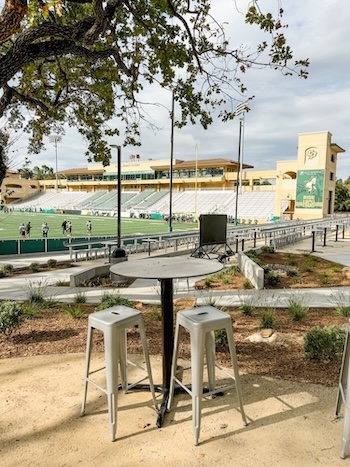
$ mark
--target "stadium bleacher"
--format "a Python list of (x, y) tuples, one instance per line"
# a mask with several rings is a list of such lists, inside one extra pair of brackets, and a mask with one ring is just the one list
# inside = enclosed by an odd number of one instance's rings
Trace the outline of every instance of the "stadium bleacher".
[[(108, 191), (104, 190), (92, 194), (88, 192), (72, 192), (48, 193), (36, 195), (20, 203), (13, 204), (14, 208), (23, 209), (43, 210), (48, 209), (60, 210), (75, 209), (85, 211), (100, 211), (115, 216), (118, 202), (118, 195), (117, 190)], [(230, 217), (236, 217), (236, 191), (226, 190), (190, 190), (172, 194), (172, 213), (177, 214), (187, 214), (191, 213), (196, 215), (213, 213), (226, 214)], [(140, 193), (135, 191), (122, 192), (121, 204), (123, 213), (132, 212), (137, 213), (158, 213), (166, 216), (169, 212), (170, 195), (168, 190), (160, 191), (146, 190)], [(243, 192), (238, 194), (237, 211), (237, 218), (247, 222), (269, 220), (274, 212), (275, 194), (272, 190), (261, 192)], [(288, 207), (288, 201), (286, 201), (282, 211)]]

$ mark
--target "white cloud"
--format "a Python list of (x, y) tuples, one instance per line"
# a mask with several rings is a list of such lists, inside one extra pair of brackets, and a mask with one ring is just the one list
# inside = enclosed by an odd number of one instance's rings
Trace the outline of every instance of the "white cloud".
[[(296, 158), (298, 133), (329, 130), (333, 135), (333, 141), (348, 151), (350, 147), (350, 134), (349, 130), (350, 114), (349, 104), (350, 100), (350, 45), (348, 30), (350, 19), (350, 9), (346, 0), (309, 0), (305, 3), (298, 0), (284, 0), (282, 4), (285, 11), (283, 20), (290, 25), (285, 31), (296, 58), (309, 58), (311, 63), (309, 79), (305, 80), (294, 77), (285, 77), (273, 70), (251, 70), (245, 75), (250, 95), (256, 96), (246, 117), (245, 132), (244, 161), (262, 169), (273, 169), (277, 160)], [(182, 159), (195, 159), (195, 145), (198, 144), (198, 158), (223, 157), (237, 160), (239, 121), (223, 123), (217, 120), (208, 130), (203, 130), (199, 124), (175, 131), (175, 146), (174, 157)], [(141, 129), (141, 148), (123, 148), (123, 158), (127, 159), (130, 154), (140, 153), (142, 159), (164, 159), (170, 156), (170, 130), (169, 111), (171, 104), (170, 93), (155, 86), (146, 88), (142, 98), (146, 102), (161, 102), (164, 106), (151, 106), (147, 108), (149, 119), (161, 129), (156, 133), (144, 124)], [(228, 23), (227, 34), (233, 44), (246, 43), (255, 44), (262, 38), (258, 28), (244, 24), (244, 16), (237, 13), (236, 6), (242, 12), (247, 0), (213, 0), (213, 14)], [(84, 154), (86, 145), (80, 135), (69, 128), (58, 148), (59, 160), (59, 169), (82, 166), (87, 164)], [(55, 156), (54, 146), (48, 143), (46, 151), (35, 157), (35, 165), (45, 164), (54, 166)], [(345, 178), (350, 175), (350, 162), (348, 153), (339, 156), (338, 177)], [(268, 0), (263, 3), (269, 5), (276, 11), (277, 0)], [(27, 139), (23, 136), (17, 146), (25, 146)]]

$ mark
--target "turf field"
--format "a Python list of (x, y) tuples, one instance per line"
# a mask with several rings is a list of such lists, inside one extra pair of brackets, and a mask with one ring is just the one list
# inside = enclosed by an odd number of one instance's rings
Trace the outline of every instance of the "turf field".
[[(72, 237), (76, 237), (87, 236), (86, 225), (87, 220), (91, 220), (92, 224), (92, 236), (96, 236), (117, 235), (117, 218), (74, 215), (52, 214), (41, 213), (21, 212), (6, 213), (0, 212), (0, 240), (15, 239), (19, 238), (19, 226), (22, 222), (26, 225), (30, 221), (32, 227), (30, 235), (31, 238), (42, 238), (42, 232), (41, 228), (43, 223), (47, 221), (49, 228), (49, 233), (48, 237), (55, 238), (65, 237), (61, 226), (64, 219), (72, 223)], [(121, 218), (121, 236), (127, 236), (137, 234), (150, 235), (168, 232), (168, 226), (164, 221), (156, 220)], [(199, 228), (197, 223), (175, 223), (173, 225), (173, 231), (193, 230)]]

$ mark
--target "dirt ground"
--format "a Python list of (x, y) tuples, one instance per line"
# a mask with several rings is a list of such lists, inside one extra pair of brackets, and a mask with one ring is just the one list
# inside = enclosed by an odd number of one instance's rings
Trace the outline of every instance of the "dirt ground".
[[(311, 361), (305, 357), (303, 346), (303, 336), (313, 326), (343, 325), (348, 322), (347, 318), (337, 315), (334, 309), (310, 308), (305, 319), (299, 322), (292, 321), (287, 309), (276, 309), (276, 325), (274, 329), (275, 340), (271, 343), (263, 342), (252, 342), (247, 338), (259, 332), (262, 309), (255, 309), (252, 316), (245, 316), (239, 308), (225, 308), (231, 315), (234, 323), (233, 327), (240, 369), (245, 373), (260, 375), (271, 375), (287, 380), (328, 385), (334, 385), (338, 382), (341, 358), (330, 361)], [(70, 317), (62, 306), (52, 308), (42, 309), (38, 315), (24, 323), (9, 339), (0, 334), (0, 359), (27, 356), (85, 352), (87, 323), (87, 315), (94, 311), (96, 306), (91, 304), (80, 304), (86, 315), (79, 319)], [(159, 306), (133, 303), (143, 312), (150, 354), (161, 355), (161, 316)], [(129, 342), (130, 352), (137, 354), (141, 352), (139, 337), (131, 332)], [(218, 352), (218, 359), (223, 364), (229, 364), (229, 352), (224, 345)], [(181, 358), (187, 359), (191, 356), (188, 336), (180, 350)], [(195, 299), (179, 299), (177, 309), (190, 308), (193, 304)], [(103, 337), (96, 337), (94, 351), (103, 351)]]

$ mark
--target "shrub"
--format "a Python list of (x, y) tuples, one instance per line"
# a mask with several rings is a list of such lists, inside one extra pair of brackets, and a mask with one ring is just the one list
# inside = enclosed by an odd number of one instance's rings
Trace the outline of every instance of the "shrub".
[(340, 291), (333, 295), (332, 294), (332, 298), (335, 300), (336, 304), (336, 312), (340, 315), (346, 317), (350, 317), (350, 292), (348, 291)]
[(34, 262), (29, 265), (29, 269), (34, 273), (39, 272), (40, 268), (40, 264), (38, 262)]
[(252, 287), (252, 286), (251, 282), (247, 279), (245, 280), (244, 280), (243, 284), (243, 288), (246, 289), (251, 289)]
[(260, 322), (261, 328), (266, 329), (273, 329), (276, 323), (276, 313), (275, 309), (269, 308), (267, 308), (267, 309), (263, 311)]
[(25, 302), (22, 306), (23, 311), (23, 315), (25, 319), (31, 319), (38, 315), (40, 308), (35, 304), (29, 302)]
[(303, 299), (296, 296), (293, 296), (288, 298), (288, 310), (291, 317), (293, 321), (300, 321), (304, 319), (307, 314), (309, 307), (303, 303)]
[(232, 265), (227, 271), (226, 273), (229, 275), (235, 276), (237, 274), (239, 269), (237, 265)]
[(55, 259), (48, 259), (47, 261), (47, 265), (49, 268), (53, 268), (57, 266), (57, 260)]
[(80, 291), (74, 295), (74, 303), (86, 303), (86, 296), (84, 292), (80, 292)]
[(1, 269), (4, 273), (5, 275), (10, 274), (13, 272), (14, 268), (12, 264), (4, 264)]
[(77, 306), (69, 304), (65, 304), (64, 309), (67, 315), (71, 318), (76, 319), (80, 319), (84, 317), (85, 313), (85, 312), (82, 306)]
[(295, 277), (297, 275), (297, 271), (294, 269), (287, 269), (286, 273), (288, 277)]
[(160, 307), (156, 305), (153, 305), (150, 312), (150, 316), (153, 321), (161, 321), (162, 318), (161, 311)]
[(265, 245), (261, 247), (261, 252), (264, 253), (275, 253), (275, 250), (273, 246), (272, 246)]
[(245, 303), (244, 303), (240, 305), (240, 308), (242, 312), (245, 316), (252, 316), (255, 308), (253, 304)]
[(212, 286), (213, 280), (215, 280), (211, 277), (206, 277), (204, 281), (204, 286), (207, 288), (211, 288)]
[(224, 329), (220, 329), (222, 330), (215, 330), (215, 342), (216, 346), (221, 347), (223, 347), (227, 345), (228, 344), (228, 340), (226, 330)]
[(275, 286), (276, 286), (280, 283), (280, 279), (279, 275), (275, 272), (272, 271), (266, 274), (265, 273), (264, 280), (266, 285)]
[(35, 303), (36, 305), (40, 305), (44, 304), (46, 300), (47, 286), (47, 282), (45, 281), (42, 282), (40, 281), (36, 283), (30, 281), (26, 283), (27, 293), (27, 299), (31, 304)]
[(346, 331), (335, 326), (325, 327), (326, 328), (315, 327), (309, 330), (304, 337), (304, 349), (306, 357), (310, 359), (325, 360), (333, 360), (337, 355), (342, 353), (344, 347)]
[(122, 305), (131, 307), (132, 305), (131, 301), (126, 298), (124, 298), (119, 295), (106, 293), (102, 298), (101, 301), (100, 306), (99, 304), (97, 308), (96, 306), (96, 311), (98, 311), (106, 309), (115, 306)]
[(2, 268), (0, 270), (0, 278), (6, 277), (6, 274)]
[(325, 272), (321, 275), (320, 280), (321, 284), (324, 285), (328, 285), (331, 281), (329, 274), (326, 272)]
[(4, 334), (8, 337), (12, 334), (15, 329), (19, 327), (25, 318), (23, 314), (22, 308), (20, 304), (13, 302), (2, 302), (0, 305), (0, 332)]
[(250, 259), (258, 264), (259, 264), (259, 260), (257, 256), (257, 254), (255, 250), (249, 250), (245, 252), (245, 255), (250, 258)]

